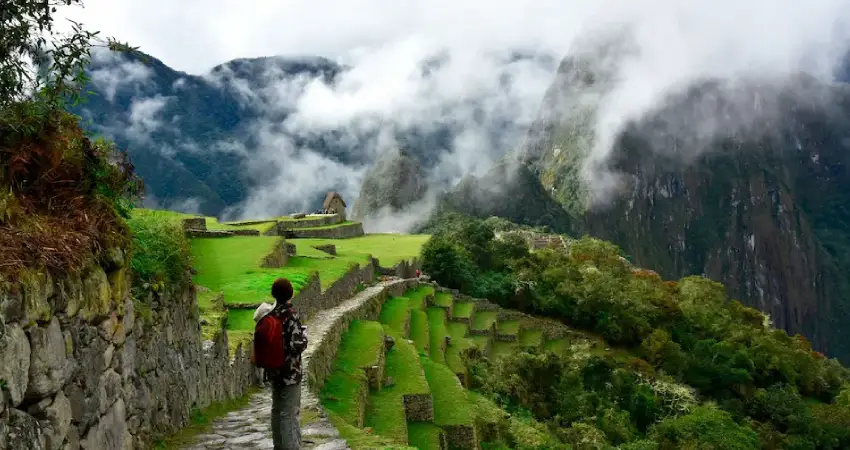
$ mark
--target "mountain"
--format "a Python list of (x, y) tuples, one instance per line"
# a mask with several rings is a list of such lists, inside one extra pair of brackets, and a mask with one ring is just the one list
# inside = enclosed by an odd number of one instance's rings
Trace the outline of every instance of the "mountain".
[[(422, 63), (421, 72), (412, 74), (423, 100), (411, 103), (396, 117), (371, 110), (371, 102), (364, 112), (351, 113), (325, 97), (341, 84), (346, 99), (364, 83), (355, 76), (344, 83), (353, 68), (319, 57), (272, 57), (232, 60), (198, 76), (176, 71), (150, 55), (128, 55), (104, 51), (96, 53), (88, 71), (90, 97), (73, 111), (83, 117), (87, 130), (114, 140), (119, 148), (126, 149), (145, 183), (148, 201), (160, 207), (227, 217), (285, 214), (297, 209), (316, 208), (326, 191), (339, 191), (347, 198), (355, 197), (364, 168), (371, 166), (384, 149), (403, 142), (408, 153), (427, 173), (435, 169), (457, 152), (460, 145), (475, 146), (478, 159), (498, 158), (514, 147), (528, 125), (516, 120), (518, 90), (511, 85), (531, 68), (538, 73), (551, 73), (555, 63), (544, 55), (508, 51), (491, 57), (494, 71), (488, 74), (492, 86), (477, 86), (446, 100), (438, 95), (453, 59), (444, 53)], [(456, 179), (457, 174), (442, 174), (439, 179)], [(261, 204), (245, 206), (259, 197)], [(305, 95), (314, 103), (304, 106)]]
[[(636, 265), (655, 268), (666, 279), (701, 273), (724, 284), (732, 296), (769, 314), (776, 327), (807, 336), (819, 350), (850, 361), (850, 341), (844, 332), (850, 313), (850, 175), (850, 87), (826, 83), (801, 74), (784, 80), (698, 80), (680, 91), (671, 93), (661, 105), (617, 135), (611, 153), (602, 167), (585, 166), (594, 144), (598, 107), (610, 92), (610, 66), (597, 64), (602, 58), (567, 57), (545, 99), (542, 112), (517, 155), (570, 214), (581, 231), (614, 242), (624, 250)], [(604, 197), (594, 198), (593, 184), (608, 174), (615, 174), (619, 183)], [(582, 168), (591, 167), (592, 177), (582, 176)]]
[(405, 150), (396, 149), (382, 155), (375, 164), (366, 174), (361, 185), (360, 194), (353, 210), (353, 217), (359, 220), (364, 219), (384, 211), (391, 213), (401, 212), (409, 206), (423, 199), (428, 189), (426, 175), (418, 161), (410, 156)]

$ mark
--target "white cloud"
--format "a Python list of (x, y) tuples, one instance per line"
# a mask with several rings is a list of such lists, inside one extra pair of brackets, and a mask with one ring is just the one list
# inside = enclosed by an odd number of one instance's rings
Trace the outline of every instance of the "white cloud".
[(120, 54), (105, 50), (98, 47), (92, 53), (93, 60), (99, 63), (108, 64), (109, 69), (94, 70), (90, 74), (93, 81), (103, 88), (108, 100), (112, 102), (119, 87), (130, 85), (138, 85), (144, 83), (152, 76), (153, 72), (150, 68), (139, 62), (135, 61), (129, 61)]
[(131, 102), (127, 127), (123, 132), (131, 139), (137, 141), (145, 141), (150, 139), (150, 135), (162, 126), (163, 122), (160, 112), (172, 97), (155, 96), (157, 97), (136, 99)]
[[(344, 62), (353, 68), (333, 84), (307, 79), (287, 80), (270, 68), (266, 72), (267, 86), (260, 90), (236, 83), (246, 105), (260, 105), (272, 115), (290, 107), (296, 112), (285, 123), (263, 120), (254, 127), (260, 130), (260, 172), (274, 168), (282, 175), (268, 180), (267, 189), (254, 195), (247, 210), (258, 214), (309, 189), (317, 190), (337, 183), (355, 193), (363, 170), (293, 146), (293, 137), (321, 134), (329, 129), (342, 130), (340, 139), (358, 143), (374, 156), (393, 143), (391, 130), (413, 126), (428, 129), (447, 124), (461, 131), (437, 166), (435, 178), (451, 181), (468, 172), (479, 173), (521, 139), (521, 131), (537, 114), (541, 98), (553, 76), (544, 66), (520, 62), (507, 66), (495, 55), (506, 50), (528, 50), (559, 57), (577, 49), (582, 40), (613, 27), (626, 27), (630, 46), (624, 57), (600, 62), (611, 69), (612, 81), (606, 92), (572, 99), (579, 102), (601, 102), (591, 125), (595, 131), (594, 160), (604, 160), (624, 125), (649, 113), (672, 91), (701, 78), (781, 80), (803, 68), (822, 78), (828, 77), (835, 61), (846, 52), (850, 38), (841, 21), (850, 11), (850, 0), (718, 0), (711, 2), (689, 2), (678, 0), (579, 0), (483, 1), (413, 0), (401, 3), (382, 0), (292, 0), (285, 2), (269, 0), (151, 0), (145, 3), (87, 0), (88, 8), (73, 13), (93, 28), (136, 45), (177, 69), (197, 74), (233, 58), (275, 55), (320, 55)], [(502, 122), (515, 125), (518, 129), (494, 143), (491, 129)], [(447, 61), (429, 77), (420, 73), (422, 63), (441, 56)], [(700, 133), (716, 133), (709, 119), (682, 125)], [(593, 181), (603, 189), (614, 175), (594, 172)], [(502, 84), (506, 72), (514, 75), (511, 82)], [(478, 109), (469, 105), (470, 98), (478, 101)]]

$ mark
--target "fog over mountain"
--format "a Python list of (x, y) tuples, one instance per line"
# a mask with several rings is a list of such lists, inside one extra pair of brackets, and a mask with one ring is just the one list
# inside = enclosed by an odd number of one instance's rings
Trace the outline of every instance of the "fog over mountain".
[[(252, 2), (251, 6), (225, 0), (174, 2), (159, 0), (142, 4), (90, 1), (84, 11), (69, 11), (91, 27), (135, 44), (154, 57), (149, 63), (110, 54), (96, 54), (92, 77), (98, 96), (80, 110), (95, 129), (115, 138), (138, 162), (149, 186), (149, 200), (171, 208), (196, 209), (230, 218), (264, 216), (317, 207), (321, 192), (336, 188), (354, 203), (364, 174), (376, 157), (393, 148), (406, 147), (424, 166), (433, 185), (447, 187), (467, 174), (482, 175), (507, 153), (520, 147), (532, 122), (553, 109), (540, 107), (561, 58), (592, 48), (607, 81), (575, 95), (575, 104), (590, 103), (596, 111), (587, 125), (594, 135), (582, 173), (599, 200), (617, 183), (617, 176), (602, 169), (619, 132), (657, 107), (668, 94), (703, 78), (780, 81), (802, 70), (821, 80), (831, 80), (850, 42), (844, 22), (850, 1), (730, 0), (696, 4), (667, 0), (484, 2), (417, 1), (401, 5), (376, 0), (347, 2)], [(703, 136), (726, 132), (711, 121), (715, 112), (706, 110), (706, 116), (677, 126), (680, 132), (697, 123)], [(625, 35), (607, 52), (585, 42)]]

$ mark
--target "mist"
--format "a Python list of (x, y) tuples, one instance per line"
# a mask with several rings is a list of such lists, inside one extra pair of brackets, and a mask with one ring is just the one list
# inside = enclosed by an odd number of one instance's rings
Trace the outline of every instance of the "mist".
[[(285, 208), (309, 211), (319, 207), (311, 199), (325, 190), (339, 190), (350, 205), (355, 202), (364, 173), (377, 156), (402, 144), (396, 138), (406, 130), (435, 130), (443, 127), (456, 131), (445, 148), (432, 148), (434, 163), (427, 168), (433, 184), (445, 190), (466, 175), (480, 175), (522, 144), (531, 123), (541, 115), (562, 115), (572, 108), (589, 109), (592, 135), (583, 172), (596, 201), (604, 201), (619, 185), (619, 176), (604, 169), (618, 135), (631, 123), (655, 112), (671, 93), (680, 92), (698, 80), (715, 79), (724, 81), (717, 95), (730, 99), (750, 97), (738, 95), (751, 83), (769, 82), (781, 86), (802, 70), (820, 80), (831, 81), (836, 63), (847, 53), (850, 37), (842, 17), (850, 17), (850, 0), (721, 0), (709, 3), (680, 2), (675, 0), (517, 1), (470, 1), (462, 3), (435, 0), (388, 4), (380, 0), (288, 2), (254, 1), (251, 8), (227, 0), (174, 2), (155, 0), (142, 4), (91, 1), (76, 17), (105, 33), (131, 42), (175, 68), (217, 79), (240, 92), (243, 103), (264, 112), (263, 118), (250, 125), (251, 140), (222, 142), (215, 151), (253, 152), (249, 167), (259, 181), (259, 188), (230, 212), (231, 218), (263, 217), (278, 214)], [(348, 68), (334, 79), (284, 77), (272, 65), (263, 73), (261, 89), (209, 74), (209, 67), (233, 58), (269, 55), (312, 55), (326, 57)], [(663, 133), (691, 136), (686, 152), (689, 158), (709, 147), (700, 145), (719, 133), (754, 131), (771, 112), (771, 101), (758, 108), (732, 104), (734, 120), (721, 119), (730, 109), (704, 108), (686, 119), (671, 117)], [(596, 89), (560, 92), (559, 111), (547, 111), (542, 99), (556, 77), (556, 63), (564, 56), (579, 56), (604, 77)], [(430, 212), (431, 201), (398, 215), (384, 214), (365, 225), (372, 231), (404, 231)], [(327, 136), (360, 152), (347, 163), (298, 143), (311, 136)], [(152, 118), (153, 99), (138, 107), (139, 125), (130, 124), (135, 133), (151, 132), (152, 123), (167, 126), (169, 117)], [(135, 80), (145, 73), (124, 66), (125, 77)], [(511, 52), (524, 52), (534, 57), (509, 59)], [(599, 42), (613, 46), (614, 51), (600, 52)]]

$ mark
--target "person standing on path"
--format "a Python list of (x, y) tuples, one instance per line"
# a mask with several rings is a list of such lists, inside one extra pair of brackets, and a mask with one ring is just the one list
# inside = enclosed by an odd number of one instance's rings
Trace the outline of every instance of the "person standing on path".
[(271, 426), (274, 450), (301, 450), (300, 422), (300, 404), (302, 373), (301, 355), (307, 346), (307, 333), (292, 305), (293, 287), (287, 278), (279, 278), (272, 284), (271, 293), (275, 300), (275, 306), (264, 304), (257, 308), (254, 317), (256, 323), (252, 356), (252, 363), (264, 369), (264, 378), (272, 384), (272, 393)]

